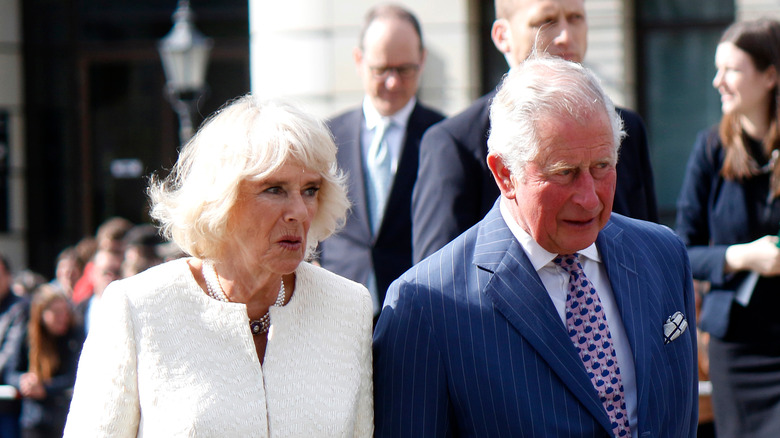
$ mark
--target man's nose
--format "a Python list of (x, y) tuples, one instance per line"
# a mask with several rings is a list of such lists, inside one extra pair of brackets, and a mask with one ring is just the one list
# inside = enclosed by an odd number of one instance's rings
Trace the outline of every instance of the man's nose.
[(572, 199), (586, 210), (591, 211), (598, 208), (600, 201), (596, 189), (596, 183), (592, 175), (587, 171), (580, 172), (575, 182), (575, 193)]
[(384, 82), (387, 89), (392, 89), (397, 87), (400, 83), (400, 76), (397, 70), (391, 68), (388, 72)]
[(570, 41), (570, 27), (568, 23), (565, 19), (561, 19), (563, 20), (559, 20), (558, 26), (555, 30), (555, 37), (552, 42), (556, 45), (568, 45)]

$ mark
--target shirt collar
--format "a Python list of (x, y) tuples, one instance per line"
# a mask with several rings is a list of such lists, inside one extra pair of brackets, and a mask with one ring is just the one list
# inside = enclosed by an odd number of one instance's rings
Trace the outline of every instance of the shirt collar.
[[(400, 128), (400, 132), (405, 132), (409, 118), (416, 104), (416, 97), (413, 96), (407, 103), (407, 104), (394, 114), (388, 117), (396, 127)], [(369, 130), (373, 130), (383, 117), (379, 113), (372, 104), (370, 98), (366, 96), (363, 102), (363, 110), (366, 126)]]
[[(501, 197), (500, 206), (500, 212), (504, 220), (512, 233), (519, 242), (524, 251), (531, 262), (535, 270), (538, 271), (554, 261), (553, 260), (559, 255), (546, 250), (542, 247), (524, 230), (520, 226), (511, 215), (505, 205), (505, 198)], [(594, 241), (594, 243), (582, 250), (578, 251), (580, 255), (599, 263), (601, 262), (600, 255)]]

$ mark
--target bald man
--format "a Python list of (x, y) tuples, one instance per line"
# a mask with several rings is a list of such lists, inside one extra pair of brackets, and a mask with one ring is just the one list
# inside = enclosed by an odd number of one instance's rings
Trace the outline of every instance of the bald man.
[(347, 173), (349, 197), (353, 206), (344, 229), (321, 244), (320, 262), (323, 267), (367, 286), (372, 294), (375, 315), (377, 315), (389, 284), (412, 266), (411, 229), (411, 197), (418, 170), (419, 144), (426, 129), (444, 118), (440, 113), (420, 104), (416, 97), (426, 56), (419, 23), (412, 13), (398, 5), (382, 5), (368, 11), (360, 35), (359, 46), (354, 49), (353, 56), (358, 73), (362, 79), (365, 95), (362, 106), (335, 117), (329, 123), (337, 144), (339, 166)]

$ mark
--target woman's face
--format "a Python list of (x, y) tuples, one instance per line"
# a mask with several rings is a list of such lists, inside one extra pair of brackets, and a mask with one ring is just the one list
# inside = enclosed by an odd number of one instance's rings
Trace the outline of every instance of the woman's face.
[(69, 305), (65, 299), (55, 299), (46, 307), (42, 313), (42, 318), (44, 326), (53, 336), (62, 336), (67, 333), (71, 322), (71, 315)]
[(722, 110), (724, 114), (736, 114), (749, 117), (755, 115), (767, 117), (772, 91), (776, 84), (776, 74), (774, 68), (769, 68), (762, 72), (757, 69), (749, 54), (728, 41), (719, 44), (716, 51), (715, 62), (717, 72), (712, 84), (721, 95)]
[(307, 236), (312, 220), (317, 212), (319, 204), (318, 192), (322, 183), (322, 178), (319, 173), (308, 169), (295, 160), (285, 164), (264, 180), (257, 181), (245, 180), (240, 183), (238, 196), (228, 223), (229, 242), (224, 255), (228, 262), (239, 260), (248, 264), (251, 268), (264, 270), (279, 274), (287, 274), (293, 272), (305, 257)]

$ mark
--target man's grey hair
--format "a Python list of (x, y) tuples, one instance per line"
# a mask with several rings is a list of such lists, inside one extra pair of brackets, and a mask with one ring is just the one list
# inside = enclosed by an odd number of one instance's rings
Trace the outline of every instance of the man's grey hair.
[(535, 55), (509, 71), (505, 76), (491, 105), (490, 112), (491, 128), (488, 141), (488, 153), (500, 156), (512, 174), (523, 177), (526, 164), (538, 156), (543, 141), (538, 134), (540, 122), (568, 117), (584, 124), (595, 111), (604, 111), (611, 121), (616, 161), (621, 140), (627, 135), (623, 129), (623, 122), (615, 110), (614, 105), (601, 86), (597, 77), (588, 69), (577, 63), (543, 54)]

